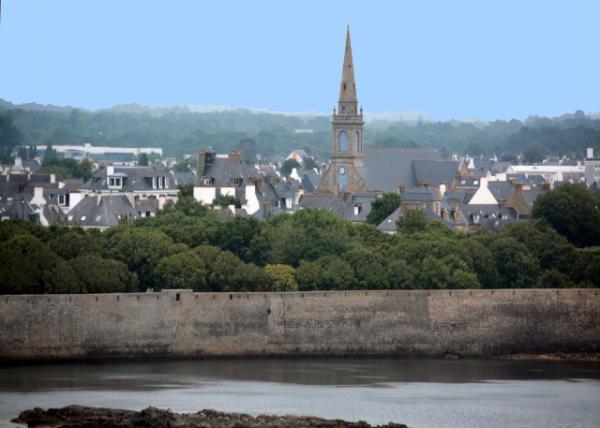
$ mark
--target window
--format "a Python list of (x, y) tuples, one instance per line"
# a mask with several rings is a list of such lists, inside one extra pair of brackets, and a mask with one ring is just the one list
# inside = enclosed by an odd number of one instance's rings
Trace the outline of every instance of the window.
[(346, 91), (346, 87), (347, 87), (346, 83), (343, 83), (343, 90)]
[(243, 178), (239, 177), (235, 177), (237, 178), (233, 178), (233, 184), (237, 186), (241, 186), (243, 182)]
[(346, 132), (342, 130), (343, 131), (340, 131), (338, 136), (339, 146), (339, 151), (342, 152), (347, 152), (348, 148), (347, 149)]
[(356, 149), (355, 149), (358, 154), (361, 150), (360, 143), (360, 132), (358, 131), (356, 131), (355, 136), (355, 145)]
[(344, 191), (347, 185), (347, 175), (344, 167), (343, 166), (338, 169), (337, 176), (338, 185), (339, 191)]
[(342, 105), (342, 109), (341, 110), (342, 114), (345, 114), (346, 112), (346, 106), (344, 105)]

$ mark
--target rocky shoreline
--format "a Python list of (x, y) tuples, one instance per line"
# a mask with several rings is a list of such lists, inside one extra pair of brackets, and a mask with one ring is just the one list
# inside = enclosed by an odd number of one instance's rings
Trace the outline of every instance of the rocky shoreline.
[[(66, 407), (46, 410), (38, 408), (21, 412), (12, 422), (26, 425), (30, 428), (159, 428), (298, 428), (316, 427), (327, 428), (365, 428), (376, 427), (362, 421), (352, 422), (335, 419), (325, 419), (307, 416), (284, 416), (264, 415), (254, 416), (238, 413), (227, 413), (206, 409), (196, 413), (180, 414), (171, 411), (151, 407), (138, 411), (88, 407), (71, 405)], [(382, 428), (407, 428), (405, 424), (390, 423), (376, 426)]]

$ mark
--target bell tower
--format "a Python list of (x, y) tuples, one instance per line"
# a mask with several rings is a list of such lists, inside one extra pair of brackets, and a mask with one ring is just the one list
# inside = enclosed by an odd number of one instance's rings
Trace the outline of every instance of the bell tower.
[(362, 108), (358, 110), (358, 103), (355, 80), (349, 26), (347, 32), (343, 66), (337, 110), (333, 109), (332, 123), (333, 141), (330, 166), (324, 175), (315, 193), (326, 193), (335, 194), (347, 192), (354, 193), (368, 190), (361, 175), (364, 162), (363, 137), (364, 124)]

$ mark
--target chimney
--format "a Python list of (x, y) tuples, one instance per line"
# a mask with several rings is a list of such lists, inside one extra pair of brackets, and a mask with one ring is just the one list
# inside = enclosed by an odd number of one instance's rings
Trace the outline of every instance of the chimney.
[(102, 198), (102, 194), (99, 192), (97, 192), (96, 195), (96, 202), (97, 206), (99, 206), (101, 202)]
[(594, 157), (594, 149), (592, 148), (587, 148), (587, 159), (593, 159)]
[(52, 173), (51, 175), (50, 173), (50, 183), (56, 183), (56, 174)]
[(114, 166), (112, 165), (108, 165), (107, 168), (107, 175), (111, 175), (114, 174)]
[(264, 194), (265, 185), (264, 178), (262, 177), (257, 177), (256, 180), (256, 185), (260, 192)]

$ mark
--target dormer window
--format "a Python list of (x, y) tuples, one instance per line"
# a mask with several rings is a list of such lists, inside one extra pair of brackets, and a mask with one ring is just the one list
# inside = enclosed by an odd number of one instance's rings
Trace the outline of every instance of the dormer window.
[(122, 177), (109, 177), (108, 180), (108, 188), (111, 189), (121, 189), (123, 184), (123, 180)]
[(209, 186), (214, 185), (215, 181), (214, 177), (204, 177), (206, 178), (202, 178), (202, 184), (206, 186)]
[(243, 182), (243, 178), (239, 177), (235, 177), (237, 178), (233, 178), (233, 184), (237, 186), (241, 186)]

